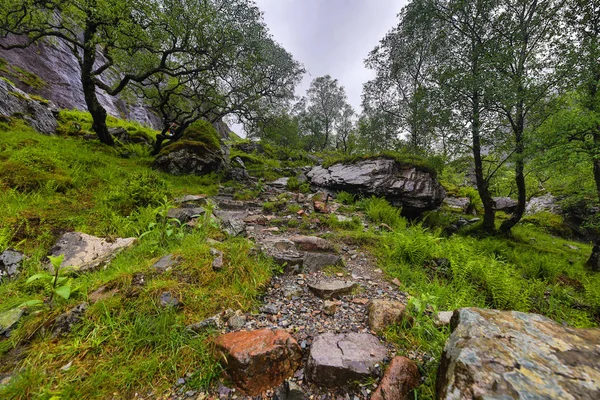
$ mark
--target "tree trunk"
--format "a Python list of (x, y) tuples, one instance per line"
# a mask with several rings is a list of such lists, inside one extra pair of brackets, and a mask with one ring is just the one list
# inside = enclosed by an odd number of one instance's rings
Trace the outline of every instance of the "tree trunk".
[(526, 188), (524, 170), (524, 118), (522, 115), (522, 103), (518, 111), (519, 118), (515, 127), (515, 152), (516, 156), (515, 169), (515, 181), (517, 188), (518, 199), (516, 210), (509, 219), (502, 223), (500, 228), (502, 232), (507, 233), (519, 222), (524, 214), (526, 205)]
[(472, 122), (472, 133), (473, 151), (475, 167), (476, 182), (478, 191), (483, 204), (484, 209), (483, 230), (492, 233), (495, 229), (495, 209), (493, 200), (489, 192), (489, 188), (487, 180), (484, 177), (481, 153), (480, 123), (479, 106), (479, 94), (476, 90), (472, 96), (472, 105), (473, 109)]
[(81, 68), (81, 76), (82, 86), (87, 107), (92, 117), (93, 121), (92, 129), (96, 132), (100, 141), (105, 144), (110, 146), (114, 146), (114, 141), (108, 130), (106, 123), (107, 113), (103, 106), (100, 104), (96, 94), (96, 86), (93, 80), (93, 73), (96, 55), (96, 47), (94, 43), (93, 38), (97, 28), (95, 24), (90, 21), (88, 21), (84, 34), (84, 39), (83, 56)]
[[(586, 264), (593, 272), (600, 272), (600, 239), (598, 236), (597, 228), (594, 237), (595, 235), (594, 246), (591, 255)], [(600, 200), (600, 158), (594, 156), (593, 164), (593, 168), (594, 178), (597, 190), (598, 199)], [(594, 143), (596, 148), (600, 148), (600, 132), (597, 132), (594, 136)]]

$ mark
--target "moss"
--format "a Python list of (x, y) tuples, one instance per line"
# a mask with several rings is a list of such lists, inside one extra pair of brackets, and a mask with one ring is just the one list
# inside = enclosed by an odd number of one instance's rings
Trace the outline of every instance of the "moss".
[(220, 149), (220, 141), (218, 133), (212, 125), (208, 121), (200, 120), (190, 125), (185, 131), (183, 135), (182, 140), (197, 142), (203, 143), (207, 149), (217, 150)]
[(347, 155), (331, 157), (323, 162), (322, 167), (327, 168), (335, 164), (353, 164), (365, 160), (378, 159), (380, 158), (394, 160), (402, 166), (413, 167), (421, 171), (429, 173), (435, 178), (437, 177), (438, 169), (432, 160), (429, 160), (417, 155), (407, 154), (392, 152), (386, 152), (378, 154), (359, 155), (351, 156)]
[(63, 192), (71, 186), (71, 180), (62, 169), (56, 169), (52, 171), (43, 171), (38, 168), (32, 167), (21, 161), (13, 161), (9, 160), (1, 163), (0, 176), (0, 184), (8, 188), (13, 188), (22, 192), (29, 192), (50, 186), (57, 192)]
[(18, 92), (13, 92), (12, 90), (9, 94), (21, 100), (25, 100), (25, 101), (29, 100), (29, 98), (23, 94)]
[(207, 152), (211, 152), (215, 150), (210, 146), (202, 142), (186, 140), (181, 140), (169, 145), (162, 149), (159, 155), (163, 155), (167, 154), (181, 150), (186, 150), (190, 152), (199, 156), (205, 156)]

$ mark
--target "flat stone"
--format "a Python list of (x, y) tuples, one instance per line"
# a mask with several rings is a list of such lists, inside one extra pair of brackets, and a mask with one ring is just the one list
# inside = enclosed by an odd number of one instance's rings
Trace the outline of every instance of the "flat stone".
[(183, 208), (173, 208), (169, 209), (167, 213), (167, 217), (171, 219), (176, 219), (183, 224), (192, 220), (193, 219), (198, 217), (204, 214), (205, 212), (204, 208), (200, 207), (185, 207)]
[(169, 270), (178, 264), (180, 260), (172, 254), (168, 254), (160, 258), (157, 262), (152, 265), (152, 268), (159, 271), (164, 272)]
[(288, 183), (289, 179), (288, 177), (283, 177), (269, 183), (269, 185), (274, 187), (281, 188), (286, 188)]
[(303, 258), (303, 268), (305, 272), (315, 272), (320, 271), (324, 268), (330, 266), (344, 266), (343, 258), (337, 254), (329, 253), (320, 253), (306, 252)]
[(76, 325), (80, 323), (88, 307), (88, 304), (84, 302), (85, 303), (81, 303), (68, 311), (60, 315), (56, 318), (52, 327), (52, 336), (54, 338), (67, 335)]
[(420, 383), (420, 376), (417, 365), (406, 357), (397, 356), (392, 359), (377, 389), (369, 400), (409, 400), (414, 398), (411, 393)]
[(374, 331), (379, 331), (386, 328), (387, 326), (401, 322), (405, 316), (405, 305), (402, 303), (397, 301), (378, 299), (372, 299), (368, 306), (368, 321), (370, 329)]
[(57, 242), (50, 252), (54, 256), (66, 255), (63, 261), (63, 267), (71, 267), (80, 272), (86, 272), (94, 270), (110, 262), (116, 255), (120, 251), (133, 245), (138, 240), (135, 238), (118, 238), (114, 242), (110, 242), (105, 239), (77, 232), (70, 232), (64, 234)]
[(468, 209), (470, 205), (470, 199), (466, 197), (459, 198), (453, 197), (446, 197), (443, 201), (443, 202), (448, 208), (462, 212), (466, 212)]
[(300, 250), (304, 251), (323, 252), (327, 252), (334, 251), (335, 249), (332, 243), (331, 243), (325, 239), (314, 236), (306, 236), (298, 235), (290, 237), (290, 240), (295, 243), (296, 247)]
[(543, 316), (513, 311), (506, 311), (466, 308), (455, 311), (452, 321), (453, 331), (445, 346), (438, 373), (437, 387), (437, 399), (489, 398), (505, 399), (598, 399), (600, 394), (600, 329), (577, 329), (563, 326)]
[(252, 396), (256, 396), (267, 390), (278, 386), (294, 374), (295, 370), (300, 366), (302, 355), (300, 347), (286, 330), (279, 330), (261, 329), (263, 330), (233, 332), (218, 337), (215, 341), (217, 357), (221, 362), (234, 383), (245, 393)]
[(169, 292), (163, 292), (160, 297), (160, 303), (162, 307), (172, 307), (177, 308), (181, 306), (181, 302), (174, 296)]
[(174, 202), (178, 204), (189, 203), (199, 205), (206, 205), (207, 201), (207, 196), (202, 194), (200, 195), (185, 195), (181, 197), (174, 200)]
[(309, 283), (308, 286), (311, 291), (320, 298), (325, 299), (337, 298), (344, 295), (350, 294), (359, 284), (350, 281), (334, 280), (332, 281), (321, 281), (314, 283)]
[(9, 337), (11, 331), (17, 324), (23, 315), (24, 311), (23, 307), (17, 307), (0, 313), (0, 335), (5, 335), (3, 336)]
[(246, 323), (247, 319), (244, 315), (239, 314), (235, 314), (229, 318), (227, 322), (228, 327), (233, 330), (239, 330), (243, 328)]
[(370, 378), (377, 378), (381, 372), (380, 367), (387, 356), (387, 350), (374, 335), (359, 333), (338, 334), (326, 333), (316, 337), (311, 347), (305, 373), (308, 379), (315, 384), (331, 387), (346, 387)]

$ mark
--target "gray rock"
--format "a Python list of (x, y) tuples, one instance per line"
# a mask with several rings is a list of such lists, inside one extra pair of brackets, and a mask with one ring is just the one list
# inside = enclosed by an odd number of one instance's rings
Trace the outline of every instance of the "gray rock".
[(284, 178), (280, 178), (268, 184), (271, 186), (284, 189), (285, 188), (287, 187), (287, 182), (288, 184), (289, 178), (287, 177), (282, 177)]
[(336, 301), (325, 300), (323, 304), (323, 311), (325, 315), (332, 316), (336, 314), (337, 308), (340, 303)]
[(184, 208), (173, 208), (169, 209), (167, 213), (167, 217), (171, 219), (176, 219), (183, 224), (204, 214), (205, 212), (204, 208), (200, 207), (186, 207)]
[(234, 157), (232, 160), (232, 165), (239, 168), (246, 169), (245, 163), (243, 161), (240, 157)]
[(178, 308), (182, 306), (181, 302), (174, 296), (169, 292), (163, 292), (160, 297), (160, 305), (163, 307), (171, 307)]
[(261, 307), (260, 311), (266, 314), (277, 315), (279, 311), (279, 307), (277, 305), (269, 303)]
[(555, 197), (550, 194), (546, 194), (546, 195), (538, 197), (534, 197), (530, 199), (526, 206), (525, 214), (530, 215), (541, 212), (548, 212), (558, 214), (562, 213), (561, 207), (557, 203)]
[(441, 311), (436, 314), (434, 318), (434, 322), (436, 326), (441, 327), (450, 325), (451, 319), (453, 315), (454, 311)]
[(19, 273), (19, 269), (21, 265), (24, 258), (23, 254), (15, 251), (10, 250), (6, 250), (0, 254), (0, 283), (3, 277), (7, 278), (11, 278), (15, 276)]
[(275, 389), (274, 400), (305, 400), (309, 398), (304, 392), (300, 386), (291, 380), (287, 380), (281, 385)]
[(212, 248), (211, 247), (210, 252), (210, 253), (214, 258), (212, 263), (212, 267), (214, 271), (218, 271), (222, 269), (224, 265), (223, 256), (223, 252), (219, 250)]
[(207, 201), (206, 199), (206, 195), (185, 195), (183, 196), (175, 199), (174, 202), (178, 204), (181, 204), (188, 203), (203, 206), (201, 205), (206, 205)]
[(229, 318), (227, 324), (231, 330), (239, 330), (243, 328), (246, 323), (247, 319), (244, 315), (238, 314), (237, 313), (235, 314)]
[(494, 197), (493, 200), (495, 204), (495, 210), (498, 211), (502, 211), (507, 213), (511, 213), (515, 211), (516, 208), (518, 203), (514, 200), (508, 197)]
[(446, 197), (443, 201), (445, 205), (449, 208), (453, 210), (459, 211), (463, 213), (466, 213), (470, 205), (470, 199), (465, 197), (463, 198), (450, 197)]
[(308, 286), (311, 291), (320, 298), (325, 299), (339, 298), (341, 296), (349, 294), (359, 285), (355, 282), (338, 280), (331, 281), (320, 281), (313, 283), (309, 283)]
[(316, 253), (308, 252), (304, 254), (303, 263), (303, 268), (304, 272), (315, 272), (320, 271), (324, 268), (330, 266), (343, 266), (343, 261), (342, 257), (336, 254), (326, 253)]
[(70, 232), (64, 234), (57, 242), (50, 252), (54, 256), (65, 255), (63, 262), (63, 267), (70, 267), (79, 272), (85, 272), (94, 270), (110, 262), (116, 255), (120, 251), (133, 245), (138, 240), (135, 238), (118, 238), (113, 242), (109, 242), (105, 239), (77, 232)]
[(381, 365), (387, 357), (387, 350), (374, 335), (359, 333), (338, 334), (326, 333), (316, 337), (311, 347), (305, 371), (307, 377), (311, 382), (328, 387), (346, 387), (370, 378), (377, 378), (381, 373)]
[(250, 179), (251, 178), (246, 169), (242, 168), (231, 168), (229, 171), (229, 175), (233, 180), (240, 181), (246, 181)]
[(43, 104), (33, 99), (26, 93), (4, 80), (0, 78), (0, 115), (10, 117), (14, 116), (24, 120), (35, 129), (41, 133), (49, 135), (54, 134), (57, 127), (57, 121), (53, 111), (54, 106), (51, 103)]
[(231, 220), (222, 221), (222, 228), (225, 233), (229, 236), (243, 236), (246, 231), (246, 225), (242, 220), (230, 219)]
[(169, 270), (176, 266), (177, 266), (180, 261), (179, 259), (171, 254), (169, 254), (160, 258), (157, 262), (152, 265), (152, 268), (161, 272), (164, 272)]
[(504, 311), (467, 308), (456, 311), (452, 319), (453, 332), (446, 343), (438, 373), (437, 398), (442, 399), (486, 398), (493, 399), (597, 399), (600, 392), (600, 329), (576, 329), (563, 326), (543, 316), (513, 311)]
[(187, 329), (194, 332), (199, 333), (207, 329), (222, 329), (224, 324), (220, 314), (207, 318), (197, 323), (191, 324), (186, 326), (186, 330)]
[(86, 311), (88, 307), (88, 303), (83, 302), (68, 311), (58, 316), (55, 320), (51, 330), (54, 338), (67, 335), (72, 330), (74, 326), (81, 322)]
[(351, 164), (335, 164), (327, 168), (318, 166), (312, 169), (307, 175), (311, 180), (311, 185), (332, 191), (343, 191), (385, 197), (394, 205), (403, 207), (404, 214), (417, 214), (421, 212), (438, 208), (445, 196), (445, 191), (432, 174), (416, 167), (402, 164), (390, 159), (382, 158), (364, 160)]
[(0, 313), (0, 336), (4, 335), (5, 337), (9, 337), (12, 330), (17, 324), (19, 320), (20, 320), (24, 313), (24, 309), (22, 307), (18, 307)]
[(203, 143), (189, 142), (184, 143), (180, 141), (166, 147), (159, 153), (153, 164), (153, 168), (175, 175), (203, 175), (214, 172), (218, 172), (226, 168), (226, 163), (222, 149), (213, 149), (207, 148)]

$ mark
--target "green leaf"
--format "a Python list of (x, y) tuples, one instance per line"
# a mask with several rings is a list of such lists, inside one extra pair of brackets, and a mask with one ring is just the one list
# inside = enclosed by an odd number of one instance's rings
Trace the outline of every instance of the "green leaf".
[(38, 299), (33, 299), (35, 300), (30, 300), (23, 303), (18, 306), (18, 308), (35, 307), (43, 304), (43, 301)]
[(58, 256), (48, 256), (49, 259), (52, 265), (55, 269), (59, 269), (61, 266), (64, 260), (65, 255), (63, 254), (62, 254)]
[(28, 278), (26, 282), (27, 284), (39, 279), (47, 279), (52, 277), (48, 274), (46, 273), (38, 273)]
[(69, 299), (71, 292), (70, 286), (66, 285), (62, 286), (61, 286), (55, 289), (55, 294), (67, 300)]

